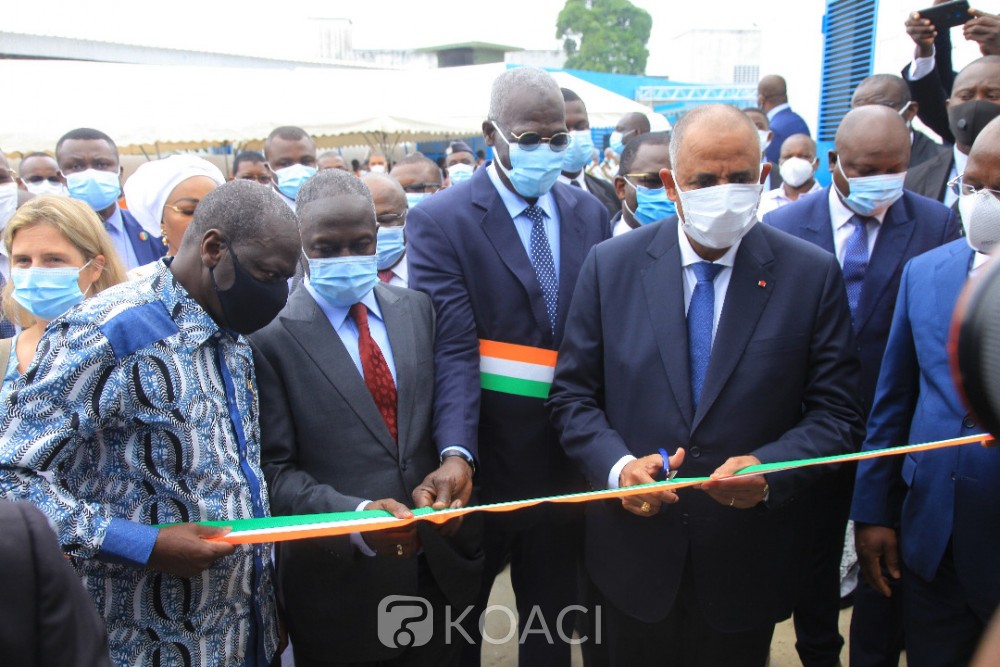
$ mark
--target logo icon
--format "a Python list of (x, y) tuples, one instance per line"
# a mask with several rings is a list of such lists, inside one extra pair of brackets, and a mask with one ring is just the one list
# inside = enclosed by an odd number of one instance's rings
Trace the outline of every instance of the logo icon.
[(418, 647), (427, 644), (433, 635), (433, 609), (425, 598), (393, 595), (381, 599), (378, 610), (378, 636), (381, 643), (390, 648)]

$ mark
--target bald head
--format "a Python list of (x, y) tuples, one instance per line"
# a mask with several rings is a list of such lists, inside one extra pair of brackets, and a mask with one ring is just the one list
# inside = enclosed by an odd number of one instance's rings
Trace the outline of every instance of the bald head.
[(807, 160), (811, 162), (815, 160), (816, 156), (816, 145), (812, 138), (805, 134), (795, 134), (790, 136), (782, 143), (780, 153), (780, 160), (782, 162), (791, 157), (799, 157)]
[(852, 97), (852, 108), (871, 105), (880, 105), (892, 108), (898, 112), (902, 110), (907, 103), (911, 102), (911, 97), (908, 85), (901, 77), (890, 74), (875, 74), (863, 79), (856, 89)]
[(787, 103), (787, 85), (785, 79), (778, 75), (767, 75), (760, 80), (758, 87), (758, 102), (760, 107), (767, 111), (779, 105)]
[(894, 163), (901, 162), (904, 166), (908, 163), (911, 149), (909, 131), (904, 120), (891, 108), (879, 105), (857, 107), (846, 114), (838, 128), (835, 138), (835, 147), (838, 157), (846, 163), (875, 160), (880, 161), (888, 160)]
[(408, 206), (405, 192), (400, 184), (392, 177), (380, 174), (367, 174), (361, 179), (368, 188), (374, 201), (376, 216), (380, 225), (385, 224), (390, 226), (395, 223), (403, 224)]
[(1000, 87), (1000, 55), (988, 55), (974, 60), (957, 74), (953, 84), (951, 105), (960, 103), (970, 98), (960, 99), (955, 99), (957, 94), (972, 87), (989, 86)]
[(650, 132), (651, 128), (649, 118), (644, 114), (637, 112), (629, 112), (620, 119), (614, 129), (620, 132), (624, 135), (631, 132), (629, 139)]
[(750, 155), (753, 163), (760, 164), (760, 141), (757, 129), (752, 120), (740, 110), (727, 105), (705, 105), (696, 108), (689, 112), (679, 120), (672, 131), (670, 145), (670, 159), (675, 171), (686, 173), (690, 157), (701, 160), (704, 142), (709, 141), (712, 133), (725, 134), (741, 154), (745, 152)]

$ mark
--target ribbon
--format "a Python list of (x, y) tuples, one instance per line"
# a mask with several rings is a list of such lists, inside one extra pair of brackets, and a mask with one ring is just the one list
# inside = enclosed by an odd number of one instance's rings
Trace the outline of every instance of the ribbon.
[[(232, 531), (222, 536), (207, 539), (235, 544), (253, 544), (335, 536), (404, 527), (418, 521), (441, 524), (461, 516), (477, 512), (510, 512), (546, 503), (577, 503), (628, 497), (663, 489), (675, 490), (699, 485), (709, 480), (709, 477), (689, 477), (615, 489), (601, 490), (450, 509), (436, 510), (428, 507), (411, 510), (414, 516), (409, 519), (398, 519), (384, 510), (373, 510), (207, 522), (198, 522), (207, 526), (231, 527)], [(955, 439), (793, 461), (774, 462), (750, 466), (739, 471), (730, 477), (741, 477), (822, 465), (834, 464), (900, 455), (977, 443), (985, 445), (994, 439), (986, 433)]]

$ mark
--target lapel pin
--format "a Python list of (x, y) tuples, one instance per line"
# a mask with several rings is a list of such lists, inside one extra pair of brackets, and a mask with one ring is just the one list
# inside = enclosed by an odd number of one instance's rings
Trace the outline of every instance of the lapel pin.
[(148, 234), (144, 231), (139, 232), (139, 237), (141, 241), (146, 241), (148, 238)]
[(759, 280), (757, 284), (758, 284), (758, 287), (762, 288), (766, 288), (767, 283), (766, 282), (765, 280)]

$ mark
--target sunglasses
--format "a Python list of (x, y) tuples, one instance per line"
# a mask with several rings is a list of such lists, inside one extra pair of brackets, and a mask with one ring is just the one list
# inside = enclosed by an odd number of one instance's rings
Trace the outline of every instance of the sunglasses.
[[(532, 151), (536, 149), (544, 143), (547, 143), (552, 151), (559, 152), (566, 150), (570, 144), (571, 140), (571, 136), (566, 132), (559, 132), (549, 137), (543, 137), (537, 132), (529, 131), (518, 135), (511, 133), (512, 140), (519, 145), (522, 150), (528, 151)], [(494, 120), (493, 125), (505, 141), (510, 141), (505, 137), (505, 132)]]

